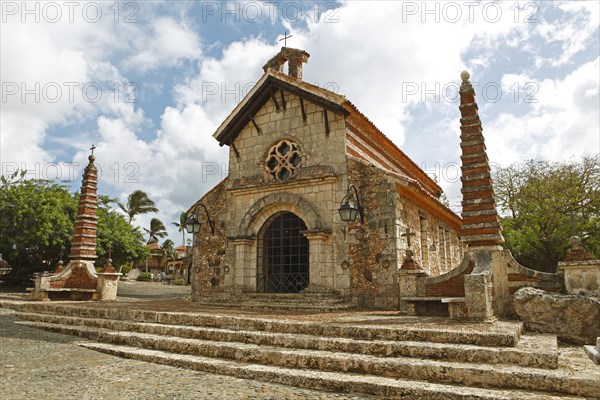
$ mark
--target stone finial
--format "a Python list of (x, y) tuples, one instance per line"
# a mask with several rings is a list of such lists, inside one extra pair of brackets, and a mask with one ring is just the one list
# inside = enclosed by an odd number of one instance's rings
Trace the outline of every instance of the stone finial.
[(96, 251), (97, 215), (97, 169), (94, 163), (95, 159), (93, 152), (96, 146), (91, 146), (92, 154), (88, 157), (89, 162), (84, 171), (80, 195), (78, 203), (78, 207), (71, 244), (71, 248), (69, 256), (70, 260), (85, 260), (92, 261), (97, 258)]
[(62, 260), (58, 260), (60, 261), (57, 264), (57, 266), (54, 272), (54, 273), (58, 273), (62, 272), (63, 268), (63, 264), (64, 264)]
[(106, 263), (102, 270), (103, 273), (115, 273), (117, 272), (114, 268), (112, 264), (112, 259), (110, 258), (108, 258)]
[(582, 243), (581, 238), (577, 236), (572, 236), (569, 240), (571, 247), (564, 261), (583, 261), (594, 260), (596, 259), (585, 247)]
[(286, 47), (282, 47), (281, 51), (273, 57), (263, 66), (263, 69), (266, 73), (268, 69), (273, 69), (279, 72), (283, 72), (283, 67), (286, 62), (288, 62), (288, 75), (298, 79), (302, 79), (302, 64), (307, 63), (310, 56), (307, 52), (303, 50), (290, 48)]
[(460, 90), (461, 135), (462, 163), (461, 169), (462, 193), (463, 241), (472, 247), (477, 246), (492, 246), (504, 243), (500, 221), (496, 208), (489, 163), (485, 145), (482, 125), (478, 113), (478, 107), (475, 100), (475, 92), (469, 80), (470, 74), (464, 70), (461, 74), (462, 84)]

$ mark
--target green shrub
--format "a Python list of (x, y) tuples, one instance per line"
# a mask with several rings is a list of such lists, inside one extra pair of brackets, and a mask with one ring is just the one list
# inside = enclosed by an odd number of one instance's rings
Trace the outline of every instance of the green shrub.
[(183, 286), (187, 285), (186, 284), (186, 283), (185, 279), (179, 278), (174, 281), (174, 285)]
[(144, 272), (140, 273), (137, 279), (139, 281), (151, 281), (152, 279), (151, 274), (149, 273)]
[(126, 274), (130, 272), (132, 268), (130, 264), (124, 264), (121, 269), (121, 273)]

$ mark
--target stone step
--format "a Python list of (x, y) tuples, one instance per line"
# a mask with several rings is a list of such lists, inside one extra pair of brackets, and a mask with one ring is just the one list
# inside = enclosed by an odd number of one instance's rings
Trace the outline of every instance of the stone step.
[(30, 321), (76, 326), (82, 326), (115, 330), (216, 341), (234, 342), (300, 349), (319, 350), (390, 357), (406, 357), (468, 362), (474, 362), (496, 364), (507, 364), (541, 368), (558, 368), (558, 351), (556, 337), (547, 335), (523, 335), (516, 347), (488, 347), (470, 345), (407, 341), (362, 340), (334, 337), (322, 337), (304, 334), (290, 334), (258, 331), (240, 330), (122, 321), (102, 319), (58, 316), (45, 314), (21, 314), (20, 318)]
[(423, 326), (418, 323), (411, 325), (389, 325), (346, 323), (323, 323), (285, 319), (252, 318), (252, 317), (198, 313), (166, 312), (149, 311), (126, 308), (116, 309), (93, 307), (81, 307), (62, 304), (44, 304), (28, 302), (12, 306), (21, 313), (35, 313), (118, 320), (159, 323), (173, 325), (199, 326), (225, 329), (263, 331), (278, 333), (298, 334), (366, 340), (411, 341), (418, 341), (438, 343), (471, 344), (469, 345), (500, 347), (516, 347), (524, 327), (521, 322), (497, 321), (484, 330), (472, 329), (469, 325), (447, 324), (440, 327)]
[(196, 303), (209, 306), (225, 308), (233, 306), (240, 309), (249, 310), (283, 310), (307, 312), (334, 312), (350, 310), (356, 308), (348, 298), (342, 297), (336, 294), (326, 293), (305, 294), (297, 293), (286, 294), (256, 293), (246, 293), (233, 295), (227, 294), (211, 296), (211, 297), (198, 299)]
[(200, 356), (176, 354), (155, 350), (141, 349), (136, 347), (87, 342), (75, 342), (80, 346), (116, 356), (224, 375), (234, 376), (240, 378), (290, 385), (306, 388), (327, 390), (337, 393), (345, 393), (376, 396), (386, 399), (419, 400), (510, 400), (518, 399), (543, 400), (575, 399), (579, 397), (567, 396), (556, 396), (528, 391), (485, 389), (433, 383), (424, 381), (344, 373), (340, 373), (242, 363)]
[(397, 357), (383, 357), (316, 350), (294, 349), (243, 343), (219, 342), (160, 335), (128, 332), (67, 325), (32, 322), (21, 322), (27, 325), (62, 333), (77, 335), (99, 341), (115, 344), (146, 348), (155, 350), (224, 359), (229, 359), (245, 363), (253, 363), (290, 368), (306, 368), (332, 372), (346, 372), (397, 378), (423, 380), (435, 383), (450, 384), (481, 388), (512, 389), (592, 397), (600, 393), (600, 380), (573, 371), (551, 370), (514, 366), (483, 364), (476, 364)]
[(247, 299), (266, 299), (289, 300), (293, 300), (320, 299), (320, 300), (335, 299), (348, 300), (348, 299), (335, 293), (242, 293), (240, 296)]
[(308, 301), (304, 302), (287, 301), (277, 302), (264, 300), (248, 300), (241, 302), (224, 302), (216, 300), (199, 300), (197, 304), (206, 306), (231, 309), (234, 308), (244, 310), (279, 310), (305, 312), (334, 312), (350, 310), (356, 308), (353, 304), (348, 303), (344, 301), (312, 302)]

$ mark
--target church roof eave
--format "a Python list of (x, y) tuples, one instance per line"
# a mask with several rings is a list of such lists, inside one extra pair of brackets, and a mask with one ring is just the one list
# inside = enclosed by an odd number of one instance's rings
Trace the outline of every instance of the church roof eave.
[(272, 95), (274, 89), (284, 90), (337, 114), (341, 114), (347, 116), (349, 113), (343, 105), (346, 100), (344, 96), (341, 96), (329, 91), (302, 81), (279, 72), (269, 69), (217, 129), (213, 136), (218, 141), (221, 146), (231, 144), (243, 128)]

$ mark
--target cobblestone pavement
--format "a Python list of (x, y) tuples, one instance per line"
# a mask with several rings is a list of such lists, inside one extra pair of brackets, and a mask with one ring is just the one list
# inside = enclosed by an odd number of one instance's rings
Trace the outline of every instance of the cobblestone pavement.
[(204, 399), (219, 400), (234, 399), (311, 400), (339, 399), (343, 400), (374, 399), (370, 397), (346, 395), (247, 380), (115, 357), (76, 346), (73, 342), (82, 340), (71, 336), (48, 332), (13, 323), (17, 320), (12, 311), (0, 309), (0, 399), (5, 400), (38, 399), (117, 400), (138, 399), (142, 400), (165, 399)]

